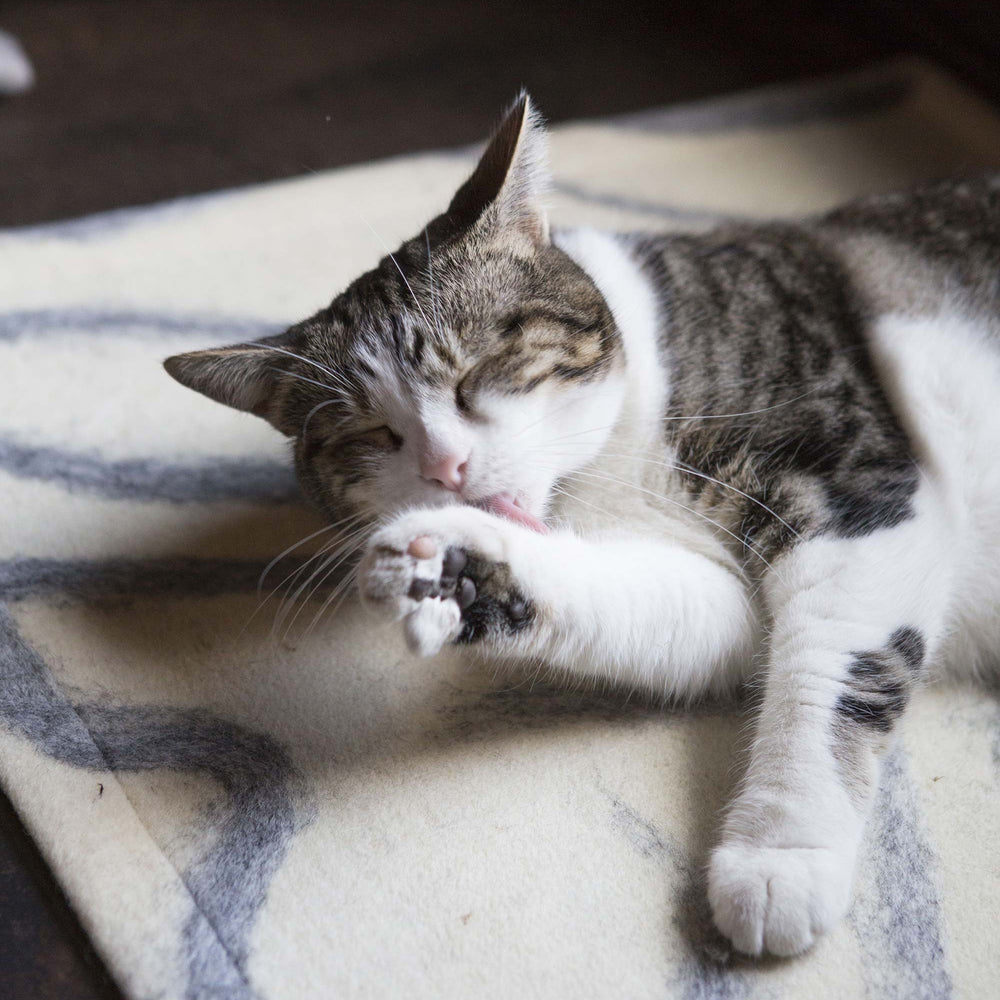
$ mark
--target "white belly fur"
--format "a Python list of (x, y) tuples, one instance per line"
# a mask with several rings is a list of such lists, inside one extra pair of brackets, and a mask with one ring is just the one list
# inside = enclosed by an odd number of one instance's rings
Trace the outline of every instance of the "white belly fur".
[(964, 676), (995, 671), (1000, 663), (1000, 322), (971, 317), (957, 309), (923, 317), (882, 316), (872, 334), (873, 355), (896, 410), (904, 422), (919, 456), (922, 472), (940, 487), (946, 499), (953, 544), (952, 586), (949, 591), (945, 638), (938, 658), (940, 671)]

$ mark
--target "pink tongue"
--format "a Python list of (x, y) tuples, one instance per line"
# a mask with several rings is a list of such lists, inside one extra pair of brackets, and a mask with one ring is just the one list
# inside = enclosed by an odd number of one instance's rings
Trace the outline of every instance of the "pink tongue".
[(548, 533), (549, 530), (546, 525), (528, 512), (515, 504), (513, 497), (508, 494), (498, 494), (480, 502), (479, 506), (490, 512), (511, 520), (539, 533)]

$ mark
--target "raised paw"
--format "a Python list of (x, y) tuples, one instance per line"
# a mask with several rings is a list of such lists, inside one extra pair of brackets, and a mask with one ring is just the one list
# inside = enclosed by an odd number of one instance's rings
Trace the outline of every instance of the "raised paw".
[(810, 949), (819, 936), (833, 927), (844, 915), (849, 905), (853, 871), (851, 859), (831, 849), (820, 847), (767, 847), (738, 842), (725, 843), (714, 852), (710, 865), (708, 893), (715, 923), (739, 951), (757, 956), (764, 952), (785, 957)]
[(528, 618), (529, 604), (509, 586), (510, 575), (503, 534), (507, 526), (492, 515), (469, 508), (448, 508), (410, 513), (374, 534), (359, 569), (359, 587), (364, 604), (383, 617), (403, 621), (403, 634), (411, 651), (421, 656), (433, 655), (446, 643), (458, 639), (470, 641), (481, 636), (486, 618), (495, 624), (497, 607), (511, 624)]

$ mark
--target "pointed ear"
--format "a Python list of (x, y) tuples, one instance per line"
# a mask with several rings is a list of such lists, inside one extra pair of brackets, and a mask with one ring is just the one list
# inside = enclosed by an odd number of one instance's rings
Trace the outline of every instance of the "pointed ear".
[(289, 350), (287, 333), (254, 342), (181, 354), (166, 359), (163, 364), (167, 372), (181, 384), (225, 405), (263, 417), (283, 433), (291, 434), (276, 395), (278, 375)]
[(456, 193), (446, 214), (457, 228), (463, 230), (476, 226), (513, 228), (524, 234), (538, 247), (549, 242), (548, 222), (542, 201), (549, 183), (546, 130), (528, 94), (522, 91), (493, 134), (473, 174)]

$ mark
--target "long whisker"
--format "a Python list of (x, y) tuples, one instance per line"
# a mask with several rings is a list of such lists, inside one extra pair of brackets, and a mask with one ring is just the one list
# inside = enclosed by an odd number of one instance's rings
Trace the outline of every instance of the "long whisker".
[(553, 484), (551, 488), (553, 491), (576, 503), (580, 503), (616, 521), (621, 522), (623, 518), (577, 495), (576, 495), (557, 484)]
[[(684, 415), (666, 416), (662, 417), (662, 421), (682, 421), (705, 420), (736, 418), (755, 415), (777, 409), (791, 404), (816, 393), (825, 387), (817, 386), (797, 396), (779, 403), (752, 410), (733, 413)], [(743, 382), (734, 383), (734, 387), (743, 386)]]
[(333, 608), (331, 614), (335, 615), (344, 601), (350, 593), (356, 578), (357, 566), (353, 566), (345, 576), (336, 586), (333, 591), (326, 599), (306, 629), (305, 636), (309, 635), (326, 612), (332, 602), (339, 597), (336, 604)]
[(428, 274), (434, 320), (436, 331), (440, 334), (441, 330), (436, 301), (436, 293), (435, 291), (431, 249), (429, 238), (429, 231), (426, 226), (424, 231), (427, 254)]
[(336, 392), (337, 388), (307, 377), (300, 374), (277, 368), (273, 368), (272, 370), (296, 379), (300, 380), (331, 392)]
[(686, 463), (679, 463), (671, 467), (677, 470), (682, 471), (716, 484), (737, 494), (755, 504), (773, 517), (791, 532), (797, 538), (801, 540), (801, 534), (770, 507), (761, 501), (730, 484), (710, 476), (698, 470)]
[(284, 627), (284, 637), (287, 637), (309, 599), (303, 601), (285, 628), (285, 623), (291, 610), (303, 592), (314, 580), (319, 580), (310, 592), (310, 597), (337, 568), (359, 548), (370, 530), (370, 525), (366, 524), (349, 535), (343, 545), (326, 558), (322, 563), (283, 605), (283, 609), (275, 619), (275, 631)]
[[(283, 586), (305, 571), (309, 564), (318, 559), (341, 541), (341, 535), (324, 545), (300, 564), (288, 574), (269, 592), (267, 596), (262, 598), (255, 609), (248, 618), (241, 632), (245, 631), (255, 617)], [(261, 598), (263, 580), (270, 571), (279, 561), (296, 548), (328, 530), (339, 529), (343, 532), (349, 530), (352, 523), (357, 521), (362, 515), (355, 515), (318, 531), (308, 536), (287, 549), (269, 563), (259, 578), (257, 590), (257, 597)]]
[(421, 304), (411, 286), (405, 274), (396, 259), (380, 236), (363, 215), (360, 215), (362, 219), (382, 246), (391, 261), (400, 275), (414, 302), (428, 328), (433, 328), (425, 313)]
[[(302, 636), (308, 636), (331, 603), (339, 597), (345, 597), (356, 576), (357, 570), (357, 565), (350, 565), (343, 578), (334, 585), (332, 591), (324, 600), (319, 610), (313, 618)], [(367, 537), (363, 537), (356, 542), (337, 562), (324, 576), (322, 581), (311, 591), (310, 598), (328, 577), (345, 561), (351, 558), (366, 542)], [(288, 627), (286, 634), (291, 630), (298, 615), (298, 612)], [(304, 609), (308, 601), (304, 601), (300, 607), (299, 614)], [(339, 609), (340, 602), (336, 605)]]
[[(301, 435), (305, 435), (312, 417), (319, 411), (329, 406), (342, 401), (339, 399), (331, 399), (321, 402), (312, 408), (307, 415), (303, 423)], [(345, 422), (346, 418), (339, 422)]]
[(738, 535), (717, 521), (705, 514), (679, 501), (618, 477), (603, 475), (582, 470), (577, 471), (567, 474), (566, 478), (581, 476), (610, 483), (614, 485), (624, 486), (680, 508), (713, 525), (733, 538), (771, 569), (771, 564), (758, 550)]
[(304, 600), (303, 604), (308, 603), (331, 575), (365, 543), (372, 532), (369, 525), (367, 530), (359, 531), (352, 536), (352, 540), (345, 550), (341, 550), (336, 560), (310, 590)]
[[(238, 346), (243, 346), (269, 350), (283, 354), (316, 368), (328, 375), (343, 388), (349, 390), (350, 386), (342, 374), (338, 373), (314, 360), (305, 357), (283, 348), (272, 345), (255, 342), (248, 342)], [(332, 389), (333, 387), (323, 385), (324, 388)]]
[[(729, 483), (713, 477), (698, 470), (686, 463), (672, 463), (659, 460), (643, 458), (638, 454), (624, 453), (602, 452), (603, 457), (624, 459), (630, 461), (636, 461), (674, 471), (683, 472), (697, 477), (729, 490), (754, 504), (769, 514), (790, 531), (797, 538), (801, 539), (801, 534), (790, 524), (775, 511), (766, 504)], [(553, 453), (546, 451), (547, 456)]]
[(311, 533), (292, 545), (288, 547), (276, 556), (268, 563), (260, 575), (257, 586), (257, 596), (260, 597), (263, 587), (263, 583), (272, 568), (286, 556), (296, 549), (322, 534), (324, 534), (339, 527), (343, 522), (338, 522), (333, 524), (327, 525)]
[[(512, 436), (513, 440), (517, 438), (541, 424), (546, 420), (579, 402), (579, 400), (571, 397), (563, 402), (561, 405), (545, 414), (540, 418), (527, 425), (516, 432)], [(614, 427), (616, 423), (612, 423), (596, 429), (599, 430)], [(586, 433), (586, 431), (577, 433)]]

